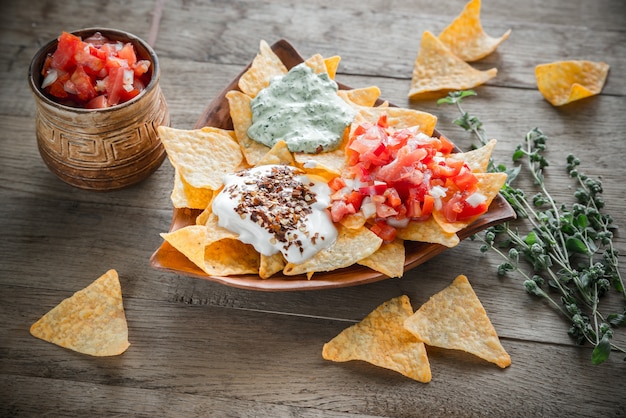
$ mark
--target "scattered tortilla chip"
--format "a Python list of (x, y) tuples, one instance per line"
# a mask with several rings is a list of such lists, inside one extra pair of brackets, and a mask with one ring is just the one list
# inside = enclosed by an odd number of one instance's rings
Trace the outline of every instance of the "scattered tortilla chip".
[(482, 71), (475, 69), (453, 53), (436, 37), (430, 31), (425, 31), (422, 37), (419, 53), (415, 61), (410, 90), (408, 95), (410, 99), (427, 98), (455, 90), (467, 90), (483, 84), (497, 75), (497, 68)]
[(492, 139), (483, 146), (474, 150), (462, 153), (455, 153), (450, 155), (451, 158), (459, 159), (465, 161), (474, 173), (483, 173), (487, 171), (491, 157), (497, 141), (496, 139)]
[(338, 94), (342, 99), (355, 108), (358, 109), (361, 107), (373, 107), (380, 96), (381, 92), (377, 86), (371, 86), (369, 87), (352, 89), (348, 90), (338, 90)]
[(454, 19), (440, 34), (438, 38), (451, 52), (464, 61), (469, 62), (480, 60), (495, 51), (497, 47), (509, 37), (511, 30), (507, 30), (500, 38), (494, 38), (486, 34), (483, 29), (480, 19), (480, 14), (481, 0), (471, 0), (465, 6), (461, 14)]
[(123, 306), (121, 288), (117, 272), (112, 268), (85, 288), (76, 292), (70, 297), (64, 300), (31, 326), (30, 333), (35, 337), (78, 352), (94, 356), (109, 356), (118, 355), (126, 351), (129, 346), (127, 324)]
[(266, 41), (261, 40), (259, 51), (252, 62), (250, 67), (240, 78), (238, 84), (241, 91), (253, 99), (258, 93), (258, 92), (268, 86), (272, 78), (286, 74), (288, 70), (277, 55), (273, 51)]
[(456, 349), (470, 353), (504, 368), (511, 364), (511, 358), (502, 346), (495, 330), (489, 319), (485, 310), (468, 281), (467, 277), (460, 275), (454, 280), (452, 284), (433, 296), (412, 315), (404, 321), (404, 326), (421, 341), (428, 345), (449, 349)]
[(599, 62), (576, 60), (570, 61), (559, 61), (551, 63), (537, 65), (535, 69), (537, 84), (539, 90), (546, 100), (555, 106), (559, 106), (594, 95), (600, 94), (606, 81), (609, 69), (609, 65), (603, 62)]
[(346, 215), (340, 222), (344, 227), (352, 229), (358, 229), (362, 227), (366, 224), (367, 220), (364, 215), (362, 211), (358, 211), (357, 213), (351, 214)]
[(205, 209), (213, 197), (214, 192), (212, 189), (204, 188), (197, 188), (192, 186), (182, 177), (178, 168), (175, 168), (174, 185), (171, 195), (171, 200), (175, 208)]
[(179, 170), (180, 174), (189, 185), (198, 188), (218, 189), (222, 184), (222, 179), (225, 174), (234, 172), (239, 168), (243, 160), (240, 148), (235, 140), (233, 132), (219, 129), (207, 130), (198, 129), (190, 130), (185, 130), (162, 126), (158, 126), (158, 133), (161, 140), (173, 165)]
[(426, 383), (431, 380), (431, 370), (424, 344), (420, 342), (409, 332), (404, 327), (404, 321), (414, 313), (408, 297), (404, 295), (388, 301), (379, 306), (359, 323), (347, 328), (323, 346), (322, 355), (324, 359), (339, 362), (355, 360), (367, 361), (371, 364), (398, 372), (414, 380)]
[(250, 104), (251, 97), (236, 90), (228, 91), (225, 98), (229, 101), (230, 113), (234, 128), (236, 138), (248, 164), (254, 166), (266, 155), (270, 148), (248, 137), (247, 132), (252, 123), (252, 112)]
[[(477, 188), (486, 198), (486, 204), (488, 208), (505, 183), (507, 178), (507, 173), (495, 172), (493, 173), (473, 173), (478, 179)], [(479, 215), (475, 216), (462, 221), (454, 222), (448, 222), (443, 214), (439, 211), (433, 211), (432, 216), (444, 232), (451, 233), (455, 233), (465, 228), (481, 216)]]
[(401, 278), (404, 272), (405, 254), (405, 249), (403, 240), (397, 239), (388, 243), (383, 243), (377, 251), (371, 255), (363, 259), (358, 261), (358, 264), (368, 267), (385, 275), (392, 278)]
[(382, 243), (382, 239), (365, 227), (358, 229), (351, 229), (338, 225), (338, 236), (335, 243), (329, 247), (321, 250), (312, 257), (299, 264), (288, 263), (283, 270), (284, 275), (293, 275), (318, 272), (329, 271), (350, 266), (373, 253), (379, 248)]
[(397, 237), (404, 240), (424, 242), (439, 244), (449, 247), (453, 247), (459, 244), (460, 240), (456, 233), (444, 231), (432, 216), (423, 221), (411, 221), (406, 227), (397, 229)]

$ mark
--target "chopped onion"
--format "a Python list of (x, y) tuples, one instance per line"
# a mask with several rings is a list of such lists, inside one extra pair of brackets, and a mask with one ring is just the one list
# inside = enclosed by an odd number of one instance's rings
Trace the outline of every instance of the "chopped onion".
[(442, 186), (433, 186), (430, 191), (429, 193), (434, 199), (445, 197), (448, 189)]
[(43, 89), (53, 84), (58, 78), (58, 71), (55, 69), (50, 69), (44, 79), (42, 83), (41, 88)]
[(387, 224), (396, 228), (403, 228), (407, 227), (410, 221), (411, 220), (407, 217), (406, 217), (402, 219), (398, 219), (394, 217), (389, 217), (385, 219)]
[(361, 206), (361, 210), (363, 214), (363, 216), (367, 219), (376, 214), (376, 205), (369, 196), (366, 196), (363, 200)]
[(129, 92), (133, 90), (134, 88), (133, 84), (134, 80), (134, 71), (132, 70), (127, 70), (125, 69), (123, 73), (123, 87), (125, 91)]
[(473, 207), (475, 207), (485, 202), (486, 202), (487, 198), (485, 195), (479, 192), (475, 192), (466, 198), (466, 202)]

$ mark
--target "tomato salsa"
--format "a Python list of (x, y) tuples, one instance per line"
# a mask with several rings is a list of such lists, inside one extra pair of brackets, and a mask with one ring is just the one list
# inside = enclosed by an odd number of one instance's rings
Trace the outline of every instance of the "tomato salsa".
[(145, 87), (149, 81), (150, 60), (138, 59), (134, 46), (130, 42), (112, 41), (98, 32), (84, 39), (67, 32), (62, 32), (58, 39), (58, 44), (54, 52), (47, 56), (42, 69), (43, 81), (41, 87), (60, 104), (91, 109), (104, 108), (123, 103), (137, 96)]
[(388, 126), (387, 117), (383, 114), (376, 124), (364, 123), (353, 129), (346, 150), (347, 168), (343, 174), (330, 180), (329, 185), (332, 191), (330, 212), (334, 222), (339, 222), (346, 216), (360, 211), (365, 218), (371, 221), (370, 229), (386, 241), (392, 241), (396, 236), (397, 228), (406, 227), (410, 221), (424, 221), (435, 211), (440, 211), (448, 222), (463, 221), (487, 211), (486, 198), (477, 187), (478, 180), (466, 162), (454, 157), (452, 143), (443, 136), (431, 137), (412, 128), (394, 129)]

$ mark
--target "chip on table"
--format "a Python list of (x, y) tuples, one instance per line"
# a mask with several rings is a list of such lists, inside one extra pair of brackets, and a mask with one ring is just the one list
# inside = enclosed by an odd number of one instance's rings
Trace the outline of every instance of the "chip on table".
[(127, 323), (123, 306), (121, 288), (117, 272), (112, 268), (85, 288), (78, 291), (60, 303), (31, 326), (30, 332), (33, 336), (71, 350), (94, 356), (110, 356), (122, 354), (129, 347)]
[(571, 102), (595, 95), (600, 94), (604, 86), (610, 68), (608, 64), (604, 62), (600, 62), (581, 60), (571, 60), (567, 61), (558, 61), (537, 65), (535, 71), (537, 85), (539, 90), (546, 100), (555, 106), (561, 106)]
[(502, 368), (508, 367), (511, 363), (511, 358), (501, 344), (495, 329), (490, 321), (484, 308), (471, 286), (466, 276), (460, 274), (449, 286), (433, 296), (412, 315), (404, 321), (404, 325), (417, 339), (429, 346), (460, 350), (473, 354)]
[(431, 380), (431, 370), (424, 344), (417, 339), (403, 327), (404, 322), (413, 312), (408, 296), (403, 295), (383, 303), (368, 315), (360, 322), (346, 329), (323, 346), (322, 355), (324, 359), (339, 362), (344, 362), (354, 360), (366, 361), (377, 366), (393, 370), (415, 380), (426, 383)]

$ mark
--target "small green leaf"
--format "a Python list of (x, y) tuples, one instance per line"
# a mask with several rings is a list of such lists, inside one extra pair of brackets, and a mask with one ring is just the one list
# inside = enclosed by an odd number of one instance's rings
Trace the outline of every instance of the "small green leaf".
[(598, 365), (602, 363), (607, 360), (610, 354), (611, 350), (610, 337), (611, 333), (605, 333), (599, 343), (597, 344), (592, 353), (592, 362), (594, 365)]
[(587, 254), (587, 248), (585, 244), (581, 239), (574, 237), (568, 237), (566, 241), (566, 248), (570, 251), (575, 253), (586, 254)]

